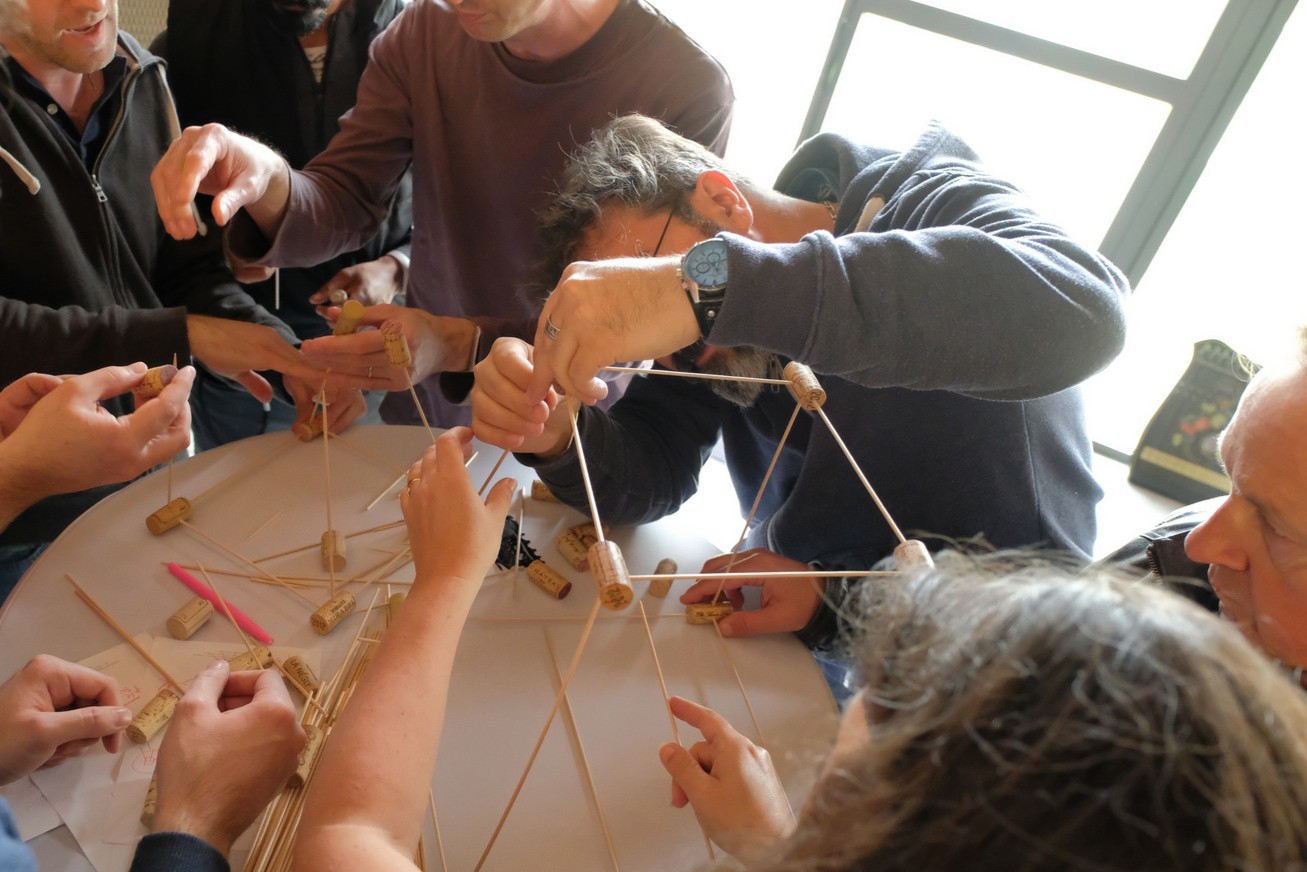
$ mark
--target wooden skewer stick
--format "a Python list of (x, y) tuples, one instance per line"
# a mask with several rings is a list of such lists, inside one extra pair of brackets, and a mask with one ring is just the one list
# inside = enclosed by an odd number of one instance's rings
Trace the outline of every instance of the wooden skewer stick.
[(605, 541), (603, 526), (600, 519), (586, 460), (579, 433), (578, 417), (579, 411), (578, 403), (574, 397), (568, 396), (569, 418), (571, 424), (573, 441), (576, 447), (577, 456), (597, 538), (600, 543)]
[(252, 538), (265, 529), (284, 513), (285, 509), (281, 509), (272, 515), (257, 528), (255, 530), (245, 537), (245, 542)]
[(901, 544), (907, 540), (859, 466), (848, 448), (825, 413), (823, 409), (818, 408), (814, 410), (824, 423), (851, 465), (855, 473), (880, 511), (885, 520)]
[[(607, 823), (600, 801), (599, 794), (586, 756), (582, 739), (568, 697), (564, 691), (563, 698), (563, 710), (564, 718), (575, 740), (580, 756), (581, 767), (595, 806), (601, 829), (615, 872), (620, 872), (620, 867)], [(561, 683), (562, 676), (548, 629), (544, 631), (545, 640), (555, 678)]]
[(188, 521), (183, 520), (181, 523), (187, 528), (227, 553), (259, 571), (263, 575), (310, 604), (316, 609), (318, 604), (295, 588), (275, 575), (260, 567), (252, 561), (215, 539)]
[[(370, 511), (399, 484), (407, 478), (407, 470), (398, 475), (391, 483), (368, 504), (364, 511)], [(465, 468), (477, 459), (479, 452), (474, 452), (465, 464)]]
[[(757, 492), (739, 538), (731, 552), (732, 556), (726, 568), (726, 572), (731, 572), (738, 563), (737, 559), (740, 547), (745, 540), (775, 467), (787, 441), (789, 435), (802, 407), (797, 402), (795, 408), (774, 451), (771, 461)], [(714, 602), (721, 595), (725, 582), (724, 578), (719, 585), (714, 595)]]
[(550, 727), (579, 664), (601, 607), (601, 601), (596, 597), (572, 660), (563, 679), (550, 712), (509, 801), (475, 867), (473, 872), (479, 872), (489, 855), (517, 799), (548, 733)]
[(661, 668), (644, 604), (642, 599), (639, 603), (640, 615), (649, 645), (663, 698), (664, 708), (667, 712), (676, 744), (682, 745), (676, 720), (670, 709), (670, 699), (664, 675)]
[(436, 437), (429, 423), (423, 407), (416, 393), (415, 388), (408, 370), (404, 368), (404, 372), (409, 391), (414, 401), (422, 423), (434, 445)]
[[(319, 547), (319, 541), (306, 545), (300, 546), (257, 558), (251, 562), (257, 564), (271, 561), (275, 559)], [(404, 526), (406, 522), (402, 520), (398, 520), (346, 534), (346, 539)]]
[[(168, 461), (167, 470), (167, 503), (173, 503), (173, 477), (174, 457), (170, 456)], [(175, 373), (177, 367), (178, 357), (174, 352), (172, 364)]]
[[(903, 575), (903, 570), (795, 570), (791, 571), (773, 571), (748, 573), (750, 578), (776, 579), (795, 578), (862, 577), (887, 577)], [(739, 573), (722, 572), (718, 573), (681, 573), (675, 574), (632, 574), (628, 576), (630, 580), (653, 580), (691, 577), (702, 580), (719, 579), (728, 579), (739, 576)]]
[(398, 485), (407, 478), (407, 471), (400, 473), (392, 482), (369, 503), (364, 511), (370, 511)]
[(108, 625), (126, 642), (180, 695), (185, 695), (185, 688), (160, 664), (106, 611), (102, 608), (88, 592), (84, 590), (70, 574), (65, 574), (65, 577), (73, 587), (80, 598)]
[[(218, 596), (219, 604), (244, 644), (252, 658), (257, 661), (259, 659), (247, 635), (236, 621), (224, 598), (203, 566), (199, 564), (199, 570), (208, 584)], [(314, 698), (314, 694), (302, 685), (294, 675), (290, 673), (276, 657), (272, 657), (273, 664), (281, 674), (295, 686), (305, 698), (306, 704), (318, 709), (325, 717), (326, 713)]]
[[(328, 402), (326, 396), (326, 383), (324, 379), (319, 396), (323, 425), (324, 467), (325, 492), (326, 500), (326, 529), (329, 534), (334, 534), (334, 528), (332, 516), (332, 499), (330, 453), (329, 449), (330, 439), (328, 422)], [(336, 564), (335, 553), (328, 555), (325, 543), (323, 549), (330, 576), (330, 593), (333, 598), (336, 592)], [(342, 540), (335, 540), (333, 544), (340, 544)]]
[(646, 369), (637, 367), (605, 366), (600, 369), (613, 372), (621, 372), (645, 375), (665, 376), (711, 380), (717, 380), (774, 385), (786, 385), (790, 383), (786, 380), (782, 379), (736, 376), (707, 373), (660, 369)]
[(440, 857), (442, 872), (449, 872), (449, 868), (445, 852), (443, 840), (437, 817), (433, 791), (429, 789), (428, 793), (429, 805), (438, 851)]
[(483, 494), (507, 457), (509, 453), (509, 449), (504, 449), (499, 458), (488, 475), (478, 491), (478, 496)]
[(719, 621), (712, 621), (713, 625), (722, 648), (723, 655), (732, 671), (753, 724), (759, 745), (765, 745), (765, 740), (757, 717), (753, 708), (733, 657), (721, 631)]
[[(227, 569), (211, 568), (208, 572), (244, 579), (263, 584), (276, 584), (262, 573), (258, 574)], [(296, 586), (324, 586), (329, 584), (329, 579), (322, 576), (280, 575), (281, 580)], [(410, 580), (386, 579), (381, 583), (405, 587), (409, 587), (416, 583)], [(194, 571), (199, 571), (198, 564), (176, 564), (182, 568)], [(352, 583), (358, 578), (348, 580)]]

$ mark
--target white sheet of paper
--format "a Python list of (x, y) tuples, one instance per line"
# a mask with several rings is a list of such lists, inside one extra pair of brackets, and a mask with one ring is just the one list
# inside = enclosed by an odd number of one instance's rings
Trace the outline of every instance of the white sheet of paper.
[(59, 826), (62, 822), (57, 811), (46, 799), (30, 778), (25, 777), (0, 788), (0, 794), (6, 801), (15, 820), (20, 838), (26, 841)]
[[(119, 754), (109, 754), (99, 744), (75, 760), (33, 774), (34, 781), (57, 815), (63, 819), (97, 872), (125, 872), (130, 866), (136, 842), (147, 833), (139, 818), (164, 731), (142, 746), (124, 739)], [(176, 640), (140, 634), (135, 639), (172, 675), (185, 685), (214, 659), (232, 657), (247, 650), (241, 642), (221, 643)], [(137, 653), (124, 643), (81, 662), (118, 680), (124, 702), (136, 712), (165, 684)], [(271, 649), (279, 661), (297, 654), (316, 672), (320, 672), (320, 652), (313, 650), (276, 646)], [(247, 833), (236, 844), (246, 848), (251, 835)]]

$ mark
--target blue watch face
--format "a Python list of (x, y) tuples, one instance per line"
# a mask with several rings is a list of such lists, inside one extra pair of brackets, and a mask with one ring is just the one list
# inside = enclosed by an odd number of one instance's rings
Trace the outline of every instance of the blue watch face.
[(728, 274), (727, 255), (727, 244), (723, 239), (713, 238), (697, 244), (690, 249), (686, 256), (683, 268), (687, 276), (702, 288), (711, 289), (723, 288), (727, 283)]

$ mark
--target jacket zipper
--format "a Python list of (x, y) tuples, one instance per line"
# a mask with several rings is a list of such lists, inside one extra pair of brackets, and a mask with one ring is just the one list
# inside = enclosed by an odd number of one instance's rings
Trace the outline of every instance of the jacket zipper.
[(101, 215), (108, 238), (112, 290), (119, 303), (130, 306), (134, 303), (126, 294), (122, 279), (119, 246), (121, 234), (109, 206), (109, 199), (100, 181), (99, 172), (106, 154), (116, 138), (123, 124), (134, 85), (141, 72), (140, 68), (128, 71), (121, 85), (122, 90), (120, 104), (112, 126), (102, 145), (91, 170), (90, 177), (93, 189), (99, 202)]

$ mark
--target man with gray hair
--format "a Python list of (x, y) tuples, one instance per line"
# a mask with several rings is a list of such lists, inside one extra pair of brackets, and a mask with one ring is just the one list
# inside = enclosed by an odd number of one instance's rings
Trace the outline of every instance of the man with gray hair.
[[(576, 154), (544, 226), (554, 265), (544, 283), (560, 280), (543, 310), (534, 346), (502, 338), (476, 372), (473, 427), (481, 439), (519, 452), (562, 500), (581, 507), (586, 500), (567, 414), (551, 383), (586, 404), (604, 395), (600, 369), (616, 360), (656, 358), (665, 368), (740, 377), (778, 377), (785, 361), (801, 361), (820, 374), (826, 413), (898, 527), (882, 520), (833, 432), (812, 414), (798, 414), (790, 393), (761, 385), (650, 376), (638, 379), (607, 414), (583, 405), (579, 429), (601, 515), (615, 523), (644, 522), (672, 512), (697, 489), (699, 470), (720, 434), (742, 510), (749, 512), (765, 478), (747, 545), (756, 552), (724, 586), (734, 599), (743, 585), (762, 585), (762, 609), (736, 612), (718, 625), (727, 636), (797, 630), (812, 645), (830, 644), (837, 630), (835, 609), (849, 582), (807, 583), (750, 576), (770, 571), (867, 570), (889, 555), (903, 534), (944, 543), (977, 536), (993, 547), (1046, 546), (1088, 556), (1095, 534), (1094, 506), (1102, 492), (1094, 481), (1078, 383), (1116, 356), (1123, 339), (1126, 281), (1116, 268), (1042, 217), (1012, 184), (987, 173), (963, 141), (934, 125), (906, 152), (866, 147), (827, 133), (804, 144), (783, 170), (774, 190), (750, 184), (700, 148), (645, 118), (615, 119)], [(715, 579), (692, 587), (682, 599), (694, 603), (718, 589)], [(733, 562), (730, 557), (711, 560), (703, 571), (720, 571)]]
[(1247, 639), (1272, 658), (1295, 670), (1307, 669), (1307, 441), (1301, 437), (1307, 426), (1307, 329), (1298, 329), (1296, 355), (1263, 368), (1253, 376), (1220, 440), (1220, 457), (1232, 484), (1229, 495), (1187, 506), (1102, 561), (1108, 565), (1146, 568), (1152, 578), (1166, 582), (1179, 593), (1221, 613), (1236, 624)]

